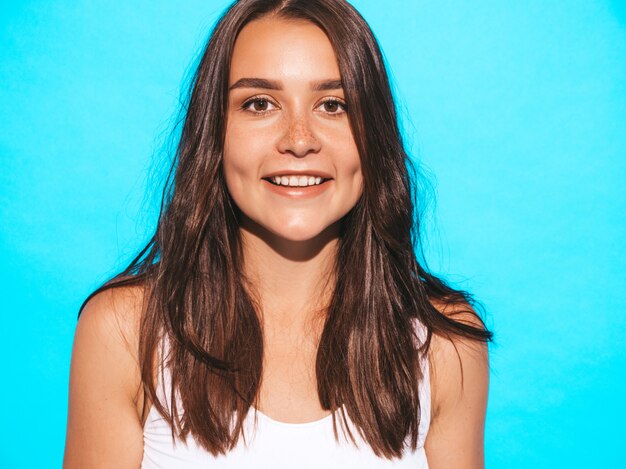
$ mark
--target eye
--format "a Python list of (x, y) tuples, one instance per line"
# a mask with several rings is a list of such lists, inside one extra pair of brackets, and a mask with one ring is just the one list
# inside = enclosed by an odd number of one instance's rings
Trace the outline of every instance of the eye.
[(332, 115), (339, 115), (346, 112), (347, 108), (345, 103), (337, 99), (331, 98), (324, 100), (320, 105), (325, 113)]
[(267, 113), (273, 110), (272, 106), (276, 106), (267, 98), (263, 97), (253, 97), (244, 102), (241, 106), (241, 109), (257, 114), (262, 115)]

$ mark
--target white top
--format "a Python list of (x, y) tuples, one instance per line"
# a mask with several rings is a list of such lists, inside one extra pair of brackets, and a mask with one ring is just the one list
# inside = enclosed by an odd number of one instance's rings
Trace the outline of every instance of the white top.
[[(141, 469), (224, 469), (229, 468), (282, 469), (335, 468), (350, 469), (401, 468), (428, 469), (424, 445), (430, 422), (430, 386), (428, 360), (423, 358), (421, 364), (424, 375), (419, 391), (421, 411), (417, 449), (413, 452), (408, 448), (402, 458), (391, 460), (375, 456), (369, 445), (359, 437), (358, 432), (352, 431), (359, 448), (343, 437), (339, 417), (337, 423), (340, 441), (335, 440), (331, 415), (313, 422), (292, 424), (274, 420), (255, 409), (250, 409), (244, 423), (245, 443), (240, 436), (237, 446), (225, 455), (214, 456), (199, 445), (190, 433), (187, 438), (187, 444), (177, 439), (175, 445), (172, 439), (171, 428), (153, 406), (150, 411), (144, 427), (144, 450)], [(169, 402), (170, 390), (170, 376), (166, 368), (163, 381), (158, 383), (157, 390), (160, 398), (166, 397), (164, 403)], [(417, 330), (419, 337), (424, 337), (425, 328), (419, 323)]]

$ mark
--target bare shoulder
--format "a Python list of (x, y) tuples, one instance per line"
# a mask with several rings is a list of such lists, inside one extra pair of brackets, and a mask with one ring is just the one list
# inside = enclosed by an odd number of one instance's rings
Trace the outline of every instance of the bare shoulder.
[(142, 426), (137, 411), (138, 400), (143, 398), (140, 370), (137, 355), (138, 334), (143, 304), (143, 289), (138, 287), (125, 287), (106, 290), (97, 294), (88, 301), (81, 314), (75, 331), (70, 370), (69, 403), (64, 467), (125, 467), (139, 464), (143, 449), (142, 443)]
[(136, 355), (136, 346), (138, 342), (140, 322), (144, 299), (144, 289), (140, 287), (124, 287), (109, 289), (94, 295), (84, 307), (79, 319), (75, 335), (84, 334), (93, 334), (108, 347), (123, 347), (132, 355)]
[(123, 287), (105, 290), (95, 295), (87, 302), (80, 315), (75, 332), (73, 352), (73, 359), (80, 359), (79, 355), (92, 356), (102, 363), (109, 363), (113, 368), (108, 371), (119, 373), (126, 391), (133, 394), (133, 399), (137, 398), (139, 382), (138, 340), (143, 302), (143, 287)]
[[(487, 345), (483, 342), (452, 334), (448, 336), (433, 334), (429, 355), (431, 371), (432, 419), (426, 442), (426, 448), (431, 468), (446, 467), (483, 467), (483, 448), (484, 428), (489, 382), (489, 362)], [(458, 322), (463, 322), (480, 329), (485, 327), (469, 304), (445, 304), (432, 302), (434, 306), (441, 312)]]

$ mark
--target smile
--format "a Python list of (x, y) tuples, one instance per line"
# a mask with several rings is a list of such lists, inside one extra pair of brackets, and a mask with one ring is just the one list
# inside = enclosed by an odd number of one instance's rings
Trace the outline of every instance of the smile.
[[(325, 192), (330, 187), (333, 180), (319, 177), (307, 176), (277, 176), (262, 179), (266, 188), (270, 190), (274, 194), (294, 199), (306, 199), (315, 197)], [(288, 184), (282, 184), (286, 179)], [(290, 182), (295, 179), (294, 183)]]
[(282, 176), (275, 176), (264, 179), (277, 186), (301, 187), (305, 187), (310, 186), (319, 185), (328, 180), (327, 178), (323, 178), (318, 176), (308, 175), (286, 175)]

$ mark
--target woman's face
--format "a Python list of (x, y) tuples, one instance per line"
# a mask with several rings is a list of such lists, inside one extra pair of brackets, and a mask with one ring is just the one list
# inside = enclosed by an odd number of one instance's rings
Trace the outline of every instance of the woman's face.
[(339, 69), (331, 43), (322, 30), (310, 22), (265, 17), (251, 22), (242, 29), (236, 41), (231, 62), (227, 121), (224, 154), (224, 170), (228, 190), (244, 217), (243, 224), (256, 223), (279, 237), (294, 241), (309, 240), (337, 222), (353, 208), (362, 192), (362, 176), (359, 156), (346, 113)]

